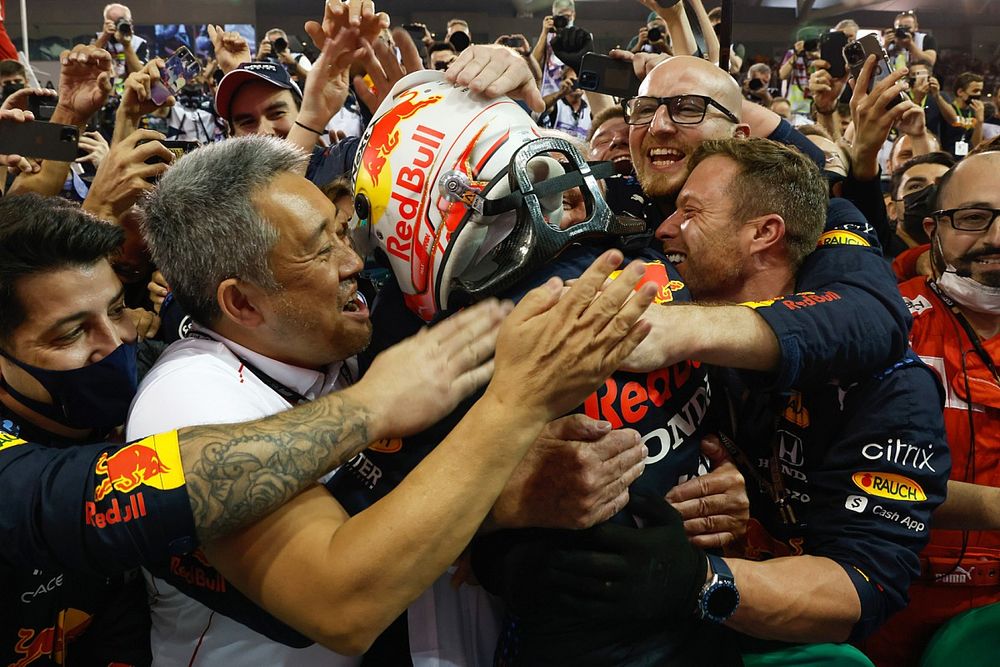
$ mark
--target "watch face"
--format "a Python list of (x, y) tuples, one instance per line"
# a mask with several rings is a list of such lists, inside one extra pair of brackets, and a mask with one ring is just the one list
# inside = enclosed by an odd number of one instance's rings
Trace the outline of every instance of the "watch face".
[(713, 588), (706, 602), (706, 610), (708, 614), (714, 617), (727, 618), (734, 612), (738, 604), (739, 596), (735, 587), (731, 585), (722, 585)]

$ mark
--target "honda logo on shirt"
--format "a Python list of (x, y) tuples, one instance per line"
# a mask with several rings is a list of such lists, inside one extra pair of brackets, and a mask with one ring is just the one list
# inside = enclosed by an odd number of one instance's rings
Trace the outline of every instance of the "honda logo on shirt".
[(779, 459), (789, 465), (797, 467), (803, 465), (803, 453), (801, 440), (796, 436), (784, 430), (778, 430), (779, 450)]

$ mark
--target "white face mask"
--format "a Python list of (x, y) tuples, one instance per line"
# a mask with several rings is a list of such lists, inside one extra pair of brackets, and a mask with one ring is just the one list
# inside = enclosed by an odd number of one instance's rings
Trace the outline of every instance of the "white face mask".
[(945, 265), (945, 269), (937, 279), (937, 284), (943, 292), (961, 306), (980, 313), (995, 315), (1000, 315), (1000, 288), (983, 285), (969, 276), (960, 276), (955, 267), (944, 260), (944, 255), (939, 236), (935, 234), (942, 261)]

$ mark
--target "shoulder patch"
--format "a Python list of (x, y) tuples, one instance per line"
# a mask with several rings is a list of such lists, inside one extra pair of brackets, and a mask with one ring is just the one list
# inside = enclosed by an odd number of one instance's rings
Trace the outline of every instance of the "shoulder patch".
[(865, 238), (855, 233), (843, 230), (832, 230), (822, 234), (818, 240), (817, 247), (821, 247), (833, 245), (852, 245), (870, 247), (871, 245)]
[(5, 430), (0, 430), (0, 451), (20, 445), (26, 444), (25, 440), (19, 438), (15, 435)]

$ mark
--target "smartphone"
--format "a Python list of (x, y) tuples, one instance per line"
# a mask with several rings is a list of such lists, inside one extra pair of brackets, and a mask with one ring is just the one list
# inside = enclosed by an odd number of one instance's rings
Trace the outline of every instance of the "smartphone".
[[(196, 149), (200, 146), (200, 142), (190, 141), (168, 140), (159, 140), (160, 143), (174, 154), (176, 160)], [(158, 156), (154, 156), (145, 161), (148, 164), (155, 164), (164, 162), (164, 160)], [(137, 142), (138, 146), (153, 140), (144, 140)]]
[(189, 82), (201, 73), (201, 64), (193, 54), (185, 47), (181, 45), (171, 57), (167, 59), (164, 66), (160, 71), (161, 81), (153, 86), (151, 90), (151, 99), (158, 105), (164, 104), (169, 97), (176, 94)]
[(40, 121), (17, 122), (10, 120), (0, 120), (0, 154), (16, 154), (26, 157), (63, 162), (73, 162), (77, 156), (79, 137), (79, 130), (76, 126)]
[(821, 58), (830, 64), (829, 72), (832, 77), (840, 78), (846, 75), (846, 62), (844, 54), (844, 48), (848, 43), (847, 35), (841, 31), (832, 31), (822, 35), (819, 45)]
[[(887, 55), (878, 38), (873, 34), (868, 34), (843, 48), (843, 55), (852, 76), (857, 79), (866, 60), (869, 55), (876, 55), (875, 69), (866, 92), (870, 92), (875, 85), (889, 76), (892, 71)], [(902, 93), (888, 104), (887, 109), (892, 107), (906, 99)]]
[(58, 102), (58, 98), (38, 95), (31, 95), (28, 97), (27, 110), (31, 111), (36, 121), (50, 121)]
[(583, 55), (577, 83), (577, 87), (584, 90), (601, 93), (620, 98), (629, 98), (637, 94), (641, 80), (636, 76), (632, 63), (596, 53), (590, 52)]

